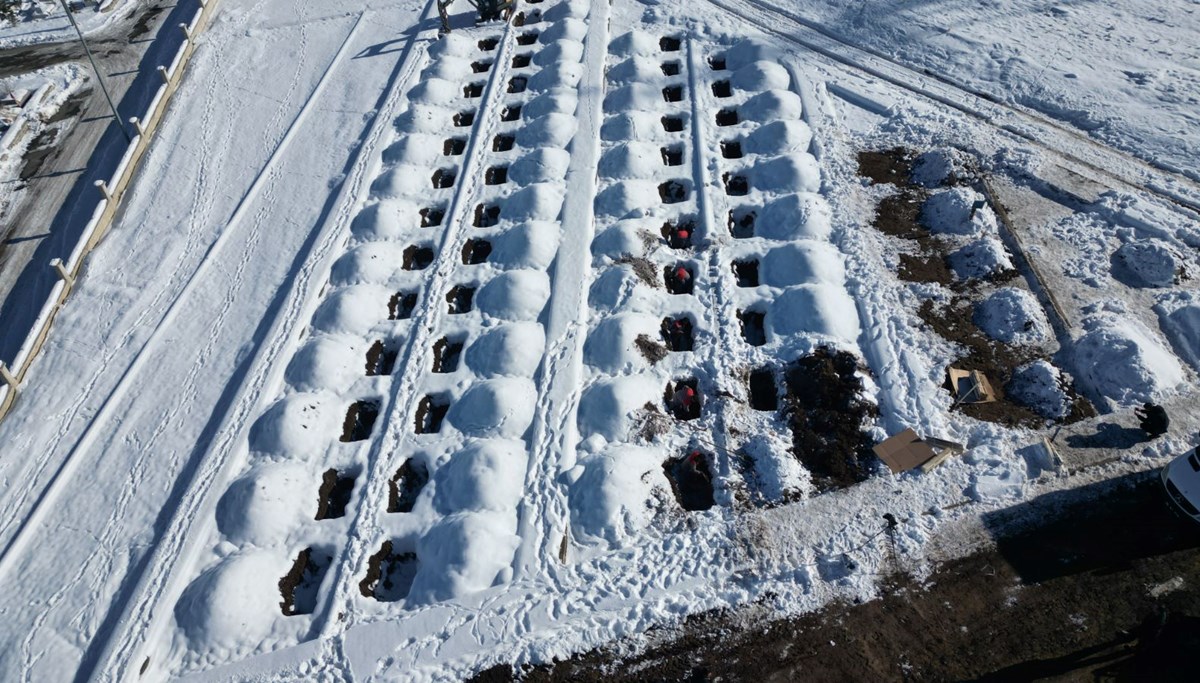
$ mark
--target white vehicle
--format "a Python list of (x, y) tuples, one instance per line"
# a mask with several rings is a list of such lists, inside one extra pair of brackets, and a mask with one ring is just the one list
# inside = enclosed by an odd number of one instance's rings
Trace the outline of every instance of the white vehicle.
[(1171, 502), (1183, 513), (1194, 520), (1200, 522), (1200, 456), (1194, 448), (1190, 453), (1179, 456), (1162, 469), (1161, 478)]

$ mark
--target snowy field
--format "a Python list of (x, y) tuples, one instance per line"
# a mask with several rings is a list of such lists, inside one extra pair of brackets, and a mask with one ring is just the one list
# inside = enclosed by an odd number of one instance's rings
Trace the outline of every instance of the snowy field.
[[(0, 431), (0, 678), (7, 680), (458, 680), (497, 663), (539, 663), (625, 638), (706, 610), (759, 603), (781, 616), (819, 609), (837, 599), (871, 599), (893, 561), (919, 576), (988, 542), (982, 516), (1040, 494), (1156, 467), (1191, 445), (1200, 422), (1188, 413), (1200, 364), (1200, 186), (1188, 161), (1197, 154), (1196, 3), (949, 2), (882, 3), (583, 0), (521, 1), (515, 21), (474, 26), (461, 2), (451, 35), (439, 39), (434, 6), (414, 0), (275, 3), (223, 0), (113, 231), (94, 256)], [(967, 446), (936, 469), (892, 474), (870, 447), (905, 428)], [(984, 372), (1000, 400), (958, 405), (945, 377), (950, 366)], [(1146, 400), (1166, 405), (1173, 430), (1153, 443), (1133, 438), (1131, 409)]]

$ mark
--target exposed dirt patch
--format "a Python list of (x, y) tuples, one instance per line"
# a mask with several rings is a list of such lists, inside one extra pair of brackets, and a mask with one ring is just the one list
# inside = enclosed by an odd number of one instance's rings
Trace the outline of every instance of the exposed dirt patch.
[(416, 554), (409, 552), (394, 552), (392, 541), (384, 541), (379, 551), (370, 557), (366, 577), (359, 583), (360, 592), (363, 596), (385, 602), (399, 601), (407, 596), (418, 566)]
[(669, 351), (665, 344), (656, 341), (648, 335), (643, 334), (638, 336), (635, 340), (635, 346), (644, 358), (646, 358), (651, 364), (655, 364), (662, 360), (668, 355)]
[(794, 454), (812, 474), (815, 485), (821, 490), (845, 487), (866, 479), (876, 458), (871, 449), (875, 442), (863, 428), (878, 414), (878, 407), (865, 400), (858, 359), (850, 353), (820, 346), (815, 352), (792, 363), (785, 371), (787, 395), (785, 399), (793, 438)]
[(388, 513), (394, 513), (411, 512), (420, 493), (428, 481), (429, 477), (427, 468), (422, 464), (410, 458), (399, 468), (389, 483), (389, 492)]
[(912, 185), (911, 177), (913, 164), (917, 155), (911, 150), (901, 147), (897, 147), (887, 150), (864, 150), (858, 154), (859, 175), (870, 179), (873, 184), (892, 184), (898, 187), (908, 187)]
[(346, 513), (346, 508), (350, 501), (356, 477), (352, 474), (342, 476), (335, 468), (330, 468), (323, 475), (322, 484), (318, 493), (318, 509), (315, 517), (317, 521), (344, 517)]
[(300, 552), (288, 573), (280, 579), (278, 585), (282, 599), (280, 605), (283, 615), (290, 616), (313, 613), (321, 581), (332, 560), (330, 554), (308, 547)]
[(655, 264), (647, 259), (643, 258), (626, 255), (613, 262), (617, 264), (629, 265), (637, 277), (644, 283), (653, 288), (657, 288), (661, 286), (657, 271)]
[(366, 356), (366, 376), (386, 376), (392, 374), (398, 355), (398, 350), (391, 347), (382, 340), (376, 340), (368, 350)]
[(370, 400), (362, 400), (354, 403), (349, 407), (344, 421), (342, 434), (340, 438), (341, 442), (353, 442), (367, 439), (371, 433), (375, 422), (379, 415), (380, 405), (378, 401)]
[(426, 395), (420, 401), (416, 412), (414, 429), (416, 434), (438, 433), (450, 406), (449, 400), (444, 396)]

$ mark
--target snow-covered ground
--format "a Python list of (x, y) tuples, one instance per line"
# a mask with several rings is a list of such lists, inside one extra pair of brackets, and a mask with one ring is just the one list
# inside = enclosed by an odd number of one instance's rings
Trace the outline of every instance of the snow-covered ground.
[[(59, 0), (21, 0), (17, 23), (0, 23), (0, 49), (22, 46), (56, 43), (75, 39), (77, 35)], [(69, 0), (67, 4), (78, 27), (86, 36), (127, 20), (138, 7), (140, 0), (103, 0), (91, 1)]]
[[(1189, 444), (1200, 341), (1196, 214), (1184, 206), (1196, 185), (1165, 170), (1195, 151), (1188, 3), (1178, 2), (1181, 27), (1155, 23), (1137, 4), (923, 3), (887, 13), (865, 1), (850, 11), (826, 2), (711, 3), (556, 0), (522, 4), (520, 22), (471, 26), (463, 6), (450, 36), (439, 39), (432, 5), (373, 1), (270, 4), (223, 0), (120, 218), (63, 311), (14, 411), (0, 426), (0, 608), (4, 680), (140, 680), (456, 679), (496, 662), (537, 662), (602, 644), (699, 611), (765, 601), (782, 615), (873, 594), (890, 561), (918, 574), (981, 543), (980, 515), (1031, 496), (1157, 465)], [(875, 462), (866, 480), (833, 492), (792, 454), (794, 413), (785, 411), (785, 365), (823, 353), (850, 359), (842, 380), (862, 385), (863, 430), (876, 440), (906, 427), (966, 444), (969, 451), (931, 472), (894, 475)], [(1010, 388), (1048, 427), (968, 418), (943, 387), (945, 367), (964, 353), (919, 314), (923, 304), (970, 306), (965, 316), (990, 342), (1029, 356)], [(860, 177), (857, 152), (900, 145), (930, 153), (917, 164), (916, 213), (948, 260), (946, 283), (899, 277), (915, 244), (873, 228), (878, 204), (898, 190)], [(978, 97), (881, 60), (876, 75), (788, 37), (797, 16), (841, 37), (1009, 101), (1083, 128), (1036, 137), (971, 114)], [(1175, 420), (1171, 436), (1123, 450), (1093, 438), (1145, 399), (1166, 403)], [(1110, 20), (1130, 28), (1120, 35), (1162, 51), (1140, 57), (1163, 88), (1126, 87), (1108, 80), (1129, 46), (1094, 39)], [(1103, 414), (1062, 428), (1060, 464), (1037, 444), (1067, 411), (1069, 379)], [(1124, 160), (1098, 175), (1092, 155)], [(884, 513), (899, 521), (888, 545)]]

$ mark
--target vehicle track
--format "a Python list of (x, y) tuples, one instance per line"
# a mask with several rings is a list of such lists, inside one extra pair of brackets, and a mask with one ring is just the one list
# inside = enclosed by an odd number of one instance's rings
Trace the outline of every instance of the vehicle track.
[[(505, 23), (464, 151), (464, 160), (458, 174), (462, 181), (456, 183), (442, 223), (445, 227), (417, 308), (413, 311), (411, 333), (395, 365), (406, 370), (393, 384), (392, 393), (376, 421), (386, 429), (370, 448), (364, 473), (365, 489), (346, 533), (346, 547), (333, 559), (331, 587), (324, 602), (315, 609), (312, 632), (318, 634), (326, 653), (335, 654), (342, 647), (337, 637), (355, 622), (354, 602), (360, 580), (375, 549), (373, 545), (383, 528), (378, 516), (386, 513), (390, 482), (389, 471), (394, 464), (388, 457), (410, 438), (411, 424), (408, 415), (419, 399), (418, 393), (431, 365), (434, 336), (447, 314), (445, 294), (451, 285), (465, 243), (469, 237), (473, 202), (483, 184), (485, 158), (489, 153), (488, 140), (499, 124), (515, 40), (512, 23)], [(432, 28), (423, 33), (434, 36)]]
[[(1075, 129), (1022, 107), (997, 101), (994, 96), (928, 71), (921, 71), (877, 51), (848, 42), (817, 24), (788, 11), (758, 0), (747, 0), (737, 5), (724, 0), (708, 0), (712, 4), (782, 39), (817, 53), (829, 59), (967, 115), (1049, 153), (1068, 163), (1085, 168), (1122, 186), (1150, 193), (1200, 216), (1200, 182), (1177, 169), (1158, 161), (1145, 159), (1098, 141)], [(1071, 149), (1062, 142), (1064, 136), (1081, 146)], [(848, 50), (858, 55), (844, 54)]]

